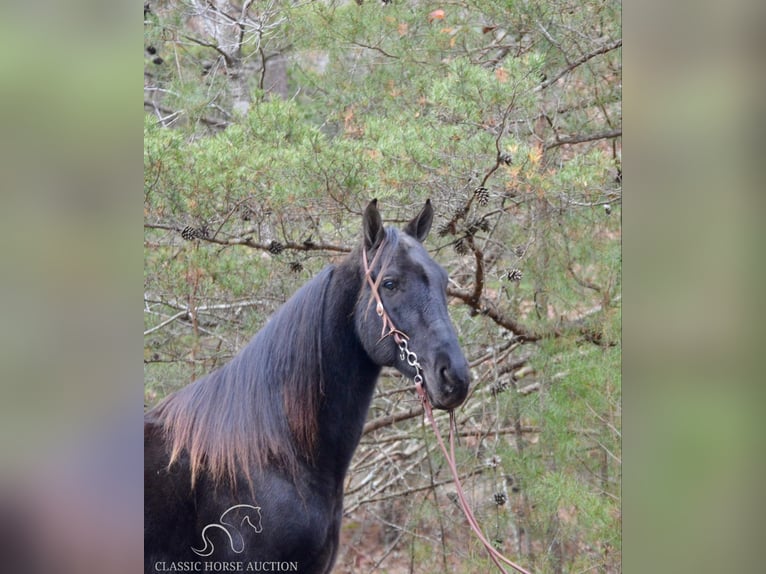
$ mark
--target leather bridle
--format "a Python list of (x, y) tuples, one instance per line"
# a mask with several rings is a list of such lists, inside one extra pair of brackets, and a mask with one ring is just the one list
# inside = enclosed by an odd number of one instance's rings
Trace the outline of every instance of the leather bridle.
[(447, 461), (454, 480), (458, 500), (471, 528), (479, 539), (500, 571), (507, 574), (501, 563), (505, 563), (522, 574), (531, 574), (527, 570), (517, 565), (494, 548), (483, 533), (474, 514), (467, 501), (459, 476), (456, 463), (455, 448), (455, 435), (456, 423), (453, 409), (449, 411), (450, 420), (449, 447), (448, 451), (433, 415), (431, 404), (425, 389), (422, 367), (415, 352), (410, 349), (408, 343), (409, 337), (402, 331), (397, 329), (384, 307), (379, 291), (383, 273), (374, 281), (372, 277), (372, 271), (382, 251), (385, 243), (385, 239), (380, 243), (372, 260), (368, 265), (367, 250), (362, 248), (362, 255), (365, 277), (371, 291), (372, 296), (376, 303), (376, 312), (382, 320), (383, 324), (380, 341), (387, 337), (392, 336), (399, 349), (401, 359), (415, 369), (416, 373), (413, 380), (417, 394), (425, 412), (426, 420), (431, 424), (438, 443)]

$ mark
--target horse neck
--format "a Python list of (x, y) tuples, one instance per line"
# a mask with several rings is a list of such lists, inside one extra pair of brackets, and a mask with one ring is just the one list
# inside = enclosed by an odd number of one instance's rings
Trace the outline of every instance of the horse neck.
[(328, 288), (335, 305), (327, 305), (334, 310), (324, 323), (322, 338), (324, 349), (322, 367), (324, 382), (324, 394), (320, 411), (320, 437), (316, 465), (328, 473), (342, 488), (342, 482), (361, 436), (376, 382), (381, 368), (372, 361), (364, 350), (355, 329), (354, 322), (354, 310), (363, 281), (360, 266), (351, 264), (339, 265)]

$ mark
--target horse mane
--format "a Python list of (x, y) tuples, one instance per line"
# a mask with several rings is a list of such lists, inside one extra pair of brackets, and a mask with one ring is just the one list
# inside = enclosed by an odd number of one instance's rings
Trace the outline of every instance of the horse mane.
[[(271, 316), (265, 325), (230, 362), (170, 395), (146, 415), (160, 424), (170, 451), (169, 468), (185, 454), (189, 457), (192, 489), (204, 470), (216, 486), (225, 483), (235, 490), (240, 470), (253, 490), (250, 468), (262, 469), (273, 463), (295, 476), (301, 461), (313, 462), (319, 433), (319, 413), (324, 393), (322, 331), (326, 309), (331, 306), (329, 285), (337, 267), (330, 265), (303, 286)], [(384, 249), (373, 275), (382, 275), (394, 256), (401, 236), (396, 228), (386, 228), (385, 243), (375, 249)], [(365, 297), (362, 278), (360, 246), (338, 265), (341, 276), (358, 275), (360, 287), (355, 305), (360, 305)], [(366, 313), (373, 299), (368, 296)]]
[(184, 451), (189, 457), (192, 489), (204, 468), (216, 486), (225, 482), (236, 489), (238, 471), (242, 470), (253, 489), (249, 470), (254, 465), (260, 469), (275, 463), (294, 475), (301, 460), (312, 462), (318, 435), (318, 416), (324, 390), (321, 336), (329, 284), (335, 267), (328, 266), (302, 287), (281, 307), (275, 312), (266, 324), (230, 362), (169, 396), (148, 414), (161, 424), (170, 448), (169, 467), (179, 460)]

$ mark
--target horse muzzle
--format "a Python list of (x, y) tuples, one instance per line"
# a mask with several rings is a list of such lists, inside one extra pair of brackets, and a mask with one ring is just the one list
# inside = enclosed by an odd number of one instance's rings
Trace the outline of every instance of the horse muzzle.
[(433, 365), (424, 367), (424, 375), (426, 392), (433, 407), (444, 410), (454, 409), (462, 404), (467, 397), (470, 384), (470, 373), (468, 365), (464, 357), (454, 360), (447, 355), (439, 353)]

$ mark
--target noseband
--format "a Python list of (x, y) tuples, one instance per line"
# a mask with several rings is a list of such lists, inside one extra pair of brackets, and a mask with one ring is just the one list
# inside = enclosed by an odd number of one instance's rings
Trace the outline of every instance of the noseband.
[(466, 499), (460, 479), (456, 464), (454, 432), (456, 428), (456, 423), (453, 409), (449, 411), (450, 421), (449, 443), (450, 447), (448, 451), (434, 418), (431, 405), (424, 387), (424, 379), (422, 373), (422, 367), (415, 352), (409, 349), (408, 342), (409, 336), (397, 328), (386, 311), (379, 292), (379, 286), (382, 279), (382, 272), (376, 281), (372, 277), (372, 271), (385, 245), (385, 238), (380, 244), (372, 260), (368, 265), (367, 250), (362, 248), (362, 256), (365, 278), (376, 304), (376, 312), (382, 320), (383, 325), (379, 342), (391, 335), (399, 348), (400, 358), (416, 370), (413, 380), (417, 394), (425, 412), (426, 418), (431, 425), (440, 447), (447, 461), (454, 480), (458, 500), (471, 528), (484, 546), (495, 564), (502, 573), (507, 574), (501, 563), (505, 563), (522, 574), (531, 574), (527, 570), (517, 565), (494, 548), (484, 535)]

